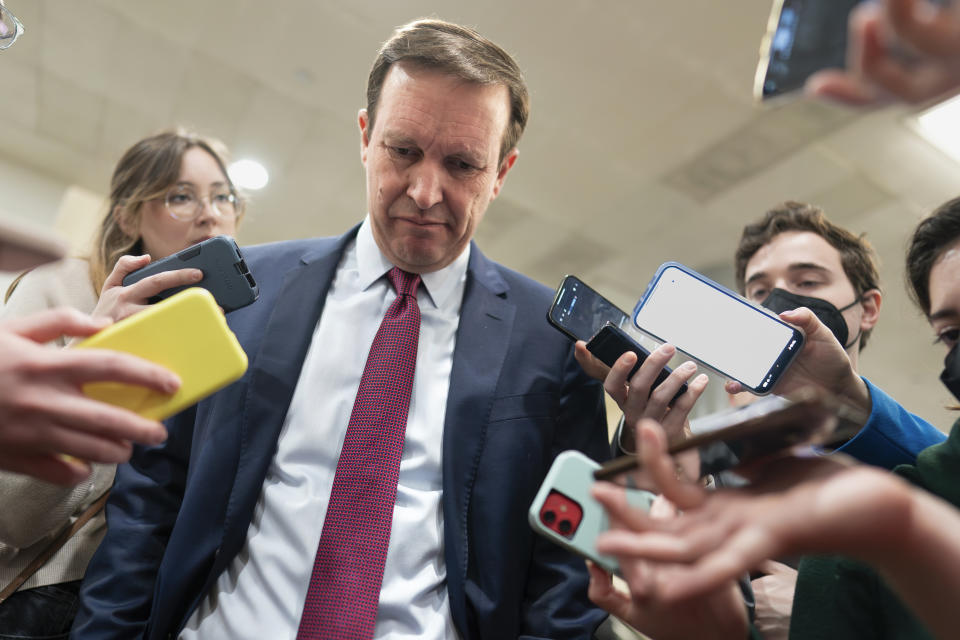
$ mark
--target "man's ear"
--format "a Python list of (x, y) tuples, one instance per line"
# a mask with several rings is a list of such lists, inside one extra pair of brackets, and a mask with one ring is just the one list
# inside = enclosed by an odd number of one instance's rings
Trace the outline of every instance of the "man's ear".
[(365, 167), (366, 164), (367, 156), (367, 151), (369, 144), (369, 136), (370, 132), (369, 127), (369, 118), (366, 108), (361, 108), (358, 113), (358, 122), (361, 135), (361, 160)]
[(502, 162), (499, 168), (497, 177), (493, 187), (492, 199), (497, 197), (505, 180), (506, 176), (517, 160), (519, 153), (518, 149), (515, 146), (507, 155)]
[(860, 323), (860, 331), (866, 331), (873, 328), (877, 323), (879, 319), (879, 315), (882, 302), (882, 295), (879, 289), (870, 289), (861, 296), (861, 303), (863, 310)]

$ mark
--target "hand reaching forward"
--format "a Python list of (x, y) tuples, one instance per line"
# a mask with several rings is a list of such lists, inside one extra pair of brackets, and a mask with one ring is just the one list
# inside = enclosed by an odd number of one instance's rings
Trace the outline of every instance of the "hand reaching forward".
[(57, 484), (76, 484), (88, 475), (90, 469), (84, 461), (115, 463), (126, 461), (131, 454), (131, 441), (157, 445), (165, 440), (166, 432), (162, 424), (143, 418), (133, 412), (87, 398), (80, 389), (85, 382), (110, 381), (140, 385), (165, 393), (174, 393), (181, 383), (174, 374), (157, 365), (124, 353), (91, 349), (50, 349), (40, 344), (63, 335), (81, 337), (92, 335), (109, 324), (108, 319), (88, 317), (74, 310), (63, 308), (38, 313), (0, 323), (0, 431), (0, 468), (31, 475)]

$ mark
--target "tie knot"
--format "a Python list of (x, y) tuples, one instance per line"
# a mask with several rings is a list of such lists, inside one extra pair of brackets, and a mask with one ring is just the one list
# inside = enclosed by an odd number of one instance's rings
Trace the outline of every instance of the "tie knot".
[(420, 275), (407, 272), (397, 267), (393, 267), (387, 275), (395, 290), (398, 296), (408, 295), (416, 299), (416, 294), (417, 288), (420, 283)]

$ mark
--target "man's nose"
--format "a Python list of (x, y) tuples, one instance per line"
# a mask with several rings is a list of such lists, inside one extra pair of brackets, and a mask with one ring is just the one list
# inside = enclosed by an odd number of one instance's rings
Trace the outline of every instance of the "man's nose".
[(417, 205), (419, 209), (426, 210), (441, 202), (443, 197), (442, 192), (442, 177), (439, 169), (422, 165), (411, 169), (410, 179), (407, 194)]

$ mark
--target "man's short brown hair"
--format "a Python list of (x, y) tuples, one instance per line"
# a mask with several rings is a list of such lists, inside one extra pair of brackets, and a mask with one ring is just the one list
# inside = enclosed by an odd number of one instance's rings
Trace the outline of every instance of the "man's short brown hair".
[(469, 82), (484, 85), (503, 85), (509, 90), (510, 118), (501, 144), (498, 165), (517, 144), (529, 118), (529, 94), (519, 66), (507, 52), (472, 29), (438, 19), (420, 19), (398, 28), (393, 35), (381, 48), (370, 71), (367, 86), (367, 110), (370, 132), (374, 127), (378, 102), (385, 79), (391, 67), (398, 62), (405, 62), (418, 68), (449, 74)]
[[(809, 204), (788, 201), (766, 212), (760, 221), (745, 226), (735, 256), (736, 282), (741, 295), (745, 292), (745, 281), (747, 264), (757, 251), (772, 241), (774, 237), (784, 232), (793, 231), (811, 232), (823, 238), (838, 251), (844, 272), (859, 297), (871, 289), (880, 289), (876, 255), (872, 247), (863, 234), (858, 236), (830, 222), (820, 208)], [(864, 348), (872, 330), (863, 330), (860, 339), (860, 349)]]

